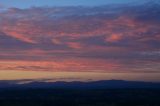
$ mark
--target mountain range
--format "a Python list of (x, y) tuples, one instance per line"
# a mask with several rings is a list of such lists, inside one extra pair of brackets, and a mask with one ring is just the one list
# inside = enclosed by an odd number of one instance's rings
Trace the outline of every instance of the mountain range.
[(160, 83), (158, 82), (148, 82), (132, 81), (116, 80), (103, 80), (101, 81), (82, 82), (78, 81), (67, 82), (63, 81), (51, 82), (35, 81), (26, 83), (21, 83), (24, 81), (20, 82), (22, 81), (0, 81), (0, 89), (5, 88), (62, 88), (67, 89), (65, 88), (70, 89), (105, 89), (109, 88), (107, 89), (118, 88), (155, 88), (159, 89), (160, 87)]

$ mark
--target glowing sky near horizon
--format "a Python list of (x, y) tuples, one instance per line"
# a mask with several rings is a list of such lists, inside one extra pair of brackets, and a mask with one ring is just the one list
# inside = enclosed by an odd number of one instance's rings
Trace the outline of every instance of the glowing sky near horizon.
[[(89, 73), (94, 73), (93, 79), (97, 80), (112, 79), (121, 79), (130, 80), (128, 75), (132, 75), (132, 80), (160, 81), (157, 75), (160, 73), (160, 2), (157, 0), (107, 0), (54, 0), (15, 0), (11, 2), (10, 0), (0, 0), (0, 73), (2, 77), (5, 73), (5, 76), (0, 78), (0, 80), (9, 79), (23, 79), (28, 77), (24, 74), (31, 75), (32, 73), (32, 78), (44, 78), (43, 74), (47, 75), (52, 73), (63, 74), (63, 77), (68, 76), (67, 71), (71, 75), (79, 77), (79, 73), (81, 78), (87, 80)], [(144, 76), (137, 79), (138, 74)], [(10, 76), (13, 72), (16, 77)], [(118, 74), (123, 72), (125, 76)], [(98, 78), (94, 78), (97, 74)]]

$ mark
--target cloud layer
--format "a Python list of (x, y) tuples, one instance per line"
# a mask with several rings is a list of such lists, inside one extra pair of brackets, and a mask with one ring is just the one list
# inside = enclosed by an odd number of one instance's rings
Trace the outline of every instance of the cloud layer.
[(160, 11), (159, 4), (149, 4), (147, 3), (142, 5), (118, 5), (114, 6), (108, 5), (109, 6), (86, 7), (34, 7), (25, 9), (15, 8), (11, 8), (4, 10), (0, 10), (0, 63), (1, 61), (0, 70), (34, 70), (57, 71), (89, 71), (112, 72), (159, 72), (160, 58)]

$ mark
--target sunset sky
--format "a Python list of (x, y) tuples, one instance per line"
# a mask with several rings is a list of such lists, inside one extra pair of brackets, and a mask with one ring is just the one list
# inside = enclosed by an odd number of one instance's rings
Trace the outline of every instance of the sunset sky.
[(0, 0), (0, 80), (33, 79), (40, 79), (73, 80), (100, 80), (117, 79), (130, 80), (153, 81), (160, 81), (160, 57), (160, 0)]

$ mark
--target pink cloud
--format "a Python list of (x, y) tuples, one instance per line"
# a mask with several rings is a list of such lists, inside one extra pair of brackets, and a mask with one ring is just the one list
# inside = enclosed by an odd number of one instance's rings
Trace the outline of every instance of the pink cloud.
[[(86, 12), (84, 8), (80, 9), (73, 7), (70, 9), (66, 8), (64, 9), (60, 7), (58, 8), (47, 8), (39, 7), (41, 8), (20, 9), (14, 8), (1, 12), (0, 13), (0, 33), (4, 34), (3, 38), (3, 42), (0, 49), (0, 60), (4, 61), (0, 67), (0, 69), (31, 70), (35, 70), (39, 69), (44, 70), (57, 70), (69, 71), (74, 70), (81, 71), (90, 70), (115, 71), (124, 71), (129, 70), (131, 71), (144, 70), (144, 66), (152, 68), (152, 70), (157, 70), (152, 63), (157, 55), (155, 54), (146, 58), (145, 54), (142, 55), (143, 52), (159, 51), (160, 33), (160, 24), (155, 22), (151, 20), (143, 21), (136, 17), (140, 15), (144, 15), (137, 12), (136, 15), (129, 14), (125, 13), (125, 9), (122, 9), (123, 12), (114, 12), (108, 13), (105, 11), (111, 11), (106, 9), (100, 11), (88, 7), (90, 11)], [(151, 62), (151, 66), (147, 66), (148, 63), (141, 61), (145, 59), (150, 62)], [(4, 62), (9, 59), (12, 62)], [(20, 62), (18, 60), (24, 60)], [(92, 11), (96, 10), (96, 12)]]

